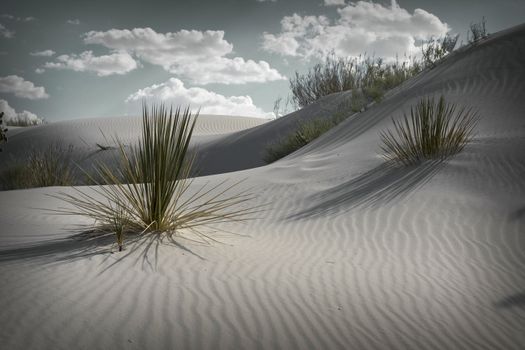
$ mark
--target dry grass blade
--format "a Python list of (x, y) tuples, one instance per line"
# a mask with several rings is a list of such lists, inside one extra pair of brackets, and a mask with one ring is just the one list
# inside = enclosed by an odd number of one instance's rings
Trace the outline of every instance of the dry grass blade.
[(471, 139), (473, 135), (473, 130), (479, 118), (477, 114), (471, 109), (462, 108), (458, 110), (456, 105), (446, 103), (442, 95), (436, 104), (433, 98), (422, 99), (416, 106), (411, 108), (410, 117), (405, 115), (402, 121), (393, 121), (394, 126), (393, 130), (387, 130), (380, 133), (382, 144), (381, 148), (386, 159), (408, 165), (417, 164), (428, 159), (434, 159), (443, 160), (452, 155), (460, 152)]
[(106, 164), (98, 163), (95, 170), (96, 177), (85, 172), (89, 179), (97, 185), (87, 190), (75, 187), (73, 194), (60, 193), (57, 197), (70, 204), (70, 208), (61, 209), (54, 211), (62, 214), (81, 215), (91, 218), (96, 221), (98, 230), (109, 230), (117, 234), (117, 243), (121, 246), (124, 231), (138, 233), (164, 233), (171, 235), (178, 233), (182, 230), (191, 230), (203, 238), (202, 229), (224, 222), (249, 220), (253, 214), (260, 211), (260, 207), (250, 207), (245, 204), (254, 197), (246, 191), (230, 194), (239, 183), (227, 186), (223, 183), (207, 187), (203, 186), (195, 191), (190, 173), (196, 155), (190, 152), (190, 142), (198, 115), (192, 115), (188, 107), (184, 111), (168, 109), (163, 105), (153, 106), (150, 111), (144, 104), (143, 114), (142, 138), (137, 146), (125, 149), (123, 143), (116, 139), (119, 151), (117, 169)]

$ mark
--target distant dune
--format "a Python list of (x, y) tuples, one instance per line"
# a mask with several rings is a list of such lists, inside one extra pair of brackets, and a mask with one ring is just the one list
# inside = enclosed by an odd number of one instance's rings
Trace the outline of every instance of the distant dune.
[[(86, 218), (53, 216), (37, 208), (56, 208), (64, 204), (45, 195), (74, 190), (56, 187), (0, 192), (0, 343), (4, 349), (470, 349), (524, 349), (525, 334), (525, 24), (492, 35), (475, 46), (461, 48), (436, 67), (417, 76), (388, 93), (382, 102), (349, 118), (302, 149), (266, 167), (261, 157), (267, 144), (276, 141), (299, 120), (334, 114), (345, 99), (346, 93), (327, 96), (315, 104), (272, 122), (249, 118), (202, 116), (196, 135), (202, 177), (196, 178), (195, 185), (247, 179), (241, 185), (257, 193), (254, 204), (272, 203), (259, 219), (243, 225), (226, 223), (222, 228), (242, 235), (216, 234), (224, 244), (204, 246), (179, 238), (182, 248), (157, 242), (128, 249), (126, 257), (86, 240), (71, 237), (77, 224), (90, 223)], [(459, 105), (475, 107), (481, 117), (474, 140), (463, 151), (446, 162), (407, 168), (387, 167), (379, 153), (379, 132), (391, 126), (393, 118), (399, 118), (423, 96), (441, 96)], [(88, 165), (102, 139), (99, 128), (109, 137), (116, 133), (126, 143), (136, 141), (140, 131), (138, 118), (93, 119), (58, 123), (32, 128), (12, 136), (0, 159), (2, 165), (8, 157), (20, 157), (30, 145), (43, 146), (59, 138), (78, 147), (77, 157)]]

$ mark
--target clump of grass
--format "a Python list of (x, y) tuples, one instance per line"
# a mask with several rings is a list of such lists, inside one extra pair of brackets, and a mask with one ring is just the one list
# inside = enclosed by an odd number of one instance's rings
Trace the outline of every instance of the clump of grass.
[(410, 77), (418, 73), (423, 68), (420, 62), (410, 57), (403, 62), (386, 63), (380, 58), (365, 57), (351, 58), (336, 57), (334, 53), (327, 55), (322, 63), (317, 64), (305, 74), (296, 73), (290, 81), (291, 97), (291, 102), (295, 107), (302, 108), (324, 96), (337, 92), (350, 90), (363, 92), (367, 102), (380, 100), (386, 91), (398, 85)]
[(97, 175), (96, 179), (86, 172), (86, 176), (90, 177), (92, 182), (98, 185), (113, 185), (93, 187), (90, 192), (75, 187), (75, 194), (61, 193), (58, 197), (71, 205), (72, 209), (59, 209), (57, 213), (87, 216), (95, 220), (95, 229), (106, 232), (111, 231), (116, 233), (118, 242), (121, 247), (124, 231), (137, 234), (162, 233), (171, 236), (184, 230), (193, 232), (204, 241), (214, 240), (202, 230), (221, 222), (243, 221), (256, 212), (257, 208), (242, 208), (242, 205), (253, 197), (244, 190), (233, 195), (227, 195), (238, 183), (226, 186), (222, 183), (211, 187), (203, 186), (196, 189), (191, 186), (194, 180), (189, 177), (196, 154), (190, 151), (190, 142), (198, 115), (193, 116), (188, 108), (183, 111), (179, 109), (168, 111), (164, 105), (154, 106), (149, 110), (143, 105), (142, 136), (138, 145), (129, 147), (129, 152), (125, 150), (124, 146), (117, 138), (118, 152), (118, 169), (99, 162), (95, 168)]
[(385, 159), (408, 165), (418, 164), (425, 160), (432, 159), (443, 160), (461, 151), (473, 136), (473, 130), (479, 117), (471, 108), (459, 108), (454, 104), (446, 103), (442, 95), (437, 103), (431, 98), (422, 99), (416, 106), (411, 108), (410, 116), (405, 115), (401, 122), (393, 120), (394, 129), (379, 133), (382, 143), (381, 149), (385, 152)]
[(488, 34), (486, 30), (486, 22), (485, 17), (482, 17), (482, 18), (481, 22), (475, 23), (471, 23), (469, 29), (467, 33), (467, 39), (469, 43), (475, 43), (482, 39), (487, 38)]
[(66, 148), (60, 142), (56, 142), (43, 149), (32, 148), (28, 157), (25, 161), (17, 161), (7, 166), (0, 174), (0, 183), (3, 190), (28, 188), (54, 186), (71, 186), (74, 182), (74, 177), (73, 166), (70, 157), (72, 150), (72, 145)]
[(263, 160), (267, 163), (271, 163), (288, 155), (309, 143), (324, 133), (332, 128), (345, 118), (340, 117), (335, 117), (331, 118), (321, 118), (299, 123), (294, 131), (276, 143), (268, 146), (265, 150), (265, 154), (263, 156)]
[(114, 215), (108, 218), (109, 219), (107, 223), (114, 233), (119, 252), (123, 251), (124, 234), (130, 220), (124, 206), (120, 202), (116, 202), (114, 208)]

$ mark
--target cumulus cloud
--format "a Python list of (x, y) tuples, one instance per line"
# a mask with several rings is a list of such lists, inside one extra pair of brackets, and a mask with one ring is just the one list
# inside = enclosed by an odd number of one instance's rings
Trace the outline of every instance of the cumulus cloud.
[(286, 56), (296, 56), (305, 58), (316, 57), (321, 57), (332, 51), (341, 56), (356, 56), (363, 53), (380, 56), (387, 58), (393, 58), (398, 54), (414, 54), (420, 51), (416, 45), (417, 41), (445, 35), (449, 29), (448, 25), (432, 14), (422, 9), (416, 9), (411, 13), (401, 7), (393, 0), (390, 7), (377, 3), (361, 1), (347, 5), (337, 9), (338, 17), (334, 22), (323, 16), (301, 16), (296, 14), (284, 17), (281, 22), (281, 32), (277, 34), (264, 33), (262, 46), (264, 50)]
[(36, 68), (35, 71), (35, 73), (40, 74), (44, 73), (45, 71), (45, 69), (40, 68)]
[(160, 84), (155, 84), (137, 91), (129, 96), (125, 102), (133, 102), (140, 101), (144, 99), (153, 99), (163, 101), (167, 101), (176, 105), (190, 105), (195, 108), (199, 108), (202, 114), (232, 115), (262, 117), (273, 117), (273, 113), (264, 112), (261, 108), (255, 106), (250, 96), (226, 96), (198, 87), (185, 87), (183, 82), (176, 78), (172, 78), (165, 82)]
[(15, 33), (14, 31), (7, 29), (4, 25), (0, 24), (0, 36), (6, 38), (13, 38)]
[(33, 113), (25, 110), (21, 112), (17, 112), (9, 105), (7, 101), (0, 99), (0, 112), (4, 112), (4, 120), (7, 125), (35, 125), (42, 124), (43, 120)]
[(33, 82), (27, 81), (23, 78), (16, 75), (10, 75), (5, 77), (0, 77), (0, 93), (11, 93), (18, 97), (23, 98), (31, 99), (31, 100), (48, 98), (49, 96), (45, 91), (45, 87), (36, 87)]
[(345, 4), (345, 0), (324, 0), (324, 5), (327, 6), (344, 6)]
[(56, 58), (58, 62), (48, 62), (43, 66), (46, 68), (71, 70), (79, 72), (94, 72), (99, 76), (107, 76), (115, 74), (125, 74), (137, 68), (138, 66), (137, 62), (126, 52), (122, 51), (114, 52), (108, 55), (94, 56), (92, 51), (86, 51), (79, 54), (61, 55)]
[(32, 56), (49, 57), (54, 55), (55, 53), (55, 51), (51, 50), (45, 50), (41, 51), (31, 52), (30, 55)]
[(274, 69), (265, 61), (246, 60), (241, 57), (225, 57), (233, 52), (233, 45), (224, 39), (224, 31), (211, 31), (183, 30), (176, 32), (158, 33), (150, 28), (135, 28), (131, 30), (112, 29), (104, 32), (98, 31), (90, 31), (84, 35), (84, 43), (89, 44), (98, 44), (110, 49), (129, 53), (146, 62), (163, 67), (167, 71), (190, 80), (194, 83), (203, 85), (212, 83), (239, 84), (253, 82), (264, 82), (285, 79), (278, 71)]
[(67, 24), (78, 25), (80, 24), (80, 20), (78, 19), (68, 19), (66, 22)]

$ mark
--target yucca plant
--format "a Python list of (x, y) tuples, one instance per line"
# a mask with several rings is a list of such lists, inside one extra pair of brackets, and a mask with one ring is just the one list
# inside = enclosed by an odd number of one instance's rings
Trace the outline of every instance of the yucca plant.
[(423, 98), (416, 106), (411, 108), (410, 117), (405, 114), (402, 121), (393, 120), (394, 129), (379, 133), (382, 143), (381, 148), (386, 159), (408, 165), (417, 164), (428, 159), (444, 160), (448, 157), (461, 151), (473, 136), (473, 130), (479, 118), (477, 113), (470, 108), (463, 107), (458, 109), (455, 104), (446, 103), (442, 95), (437, 103), (431, 98)]
[(193, 182), (190, 173), (196, 154), (190, 151), (190, 142), (198, 115), (193, 116), (188, 107), (182, 112), (179, 107), (174, 111), (162, 105), (154, 106), (150, 109), (143, 105), (142, 136), (137, 146), (125, 147), (117, 138), (118, 152), (117, 168), (99, 162), (95, 166), (96, 177), (85, 172), (91, 183), (97, 184), (89, 191), (74, 187), (75, 194), (61, 193), (58, 197), (70, 204), (73, 209), (59, 209), (58, 213), (88, 216), (95, 220), (97, 229), (107, 232), (114, 230), (120, 247), (123, 232), (142, 233), (164, 233), (170, 235), (186, 230), (190, 230), (206, 241), (213, 240), (210, 236), (203, 232), (202, 228), (229, 221), (242, 221), (250, 219), (250, 215), (258, 211), (256, 207), (242, 208), (241, 204), (251, 199), (252, 195), (243, 190), (233, 195), (226, 194), (239, 183), (226, 186), (224, 182), (209, 188), (203, 186), (196, 189), (191, 186)]

